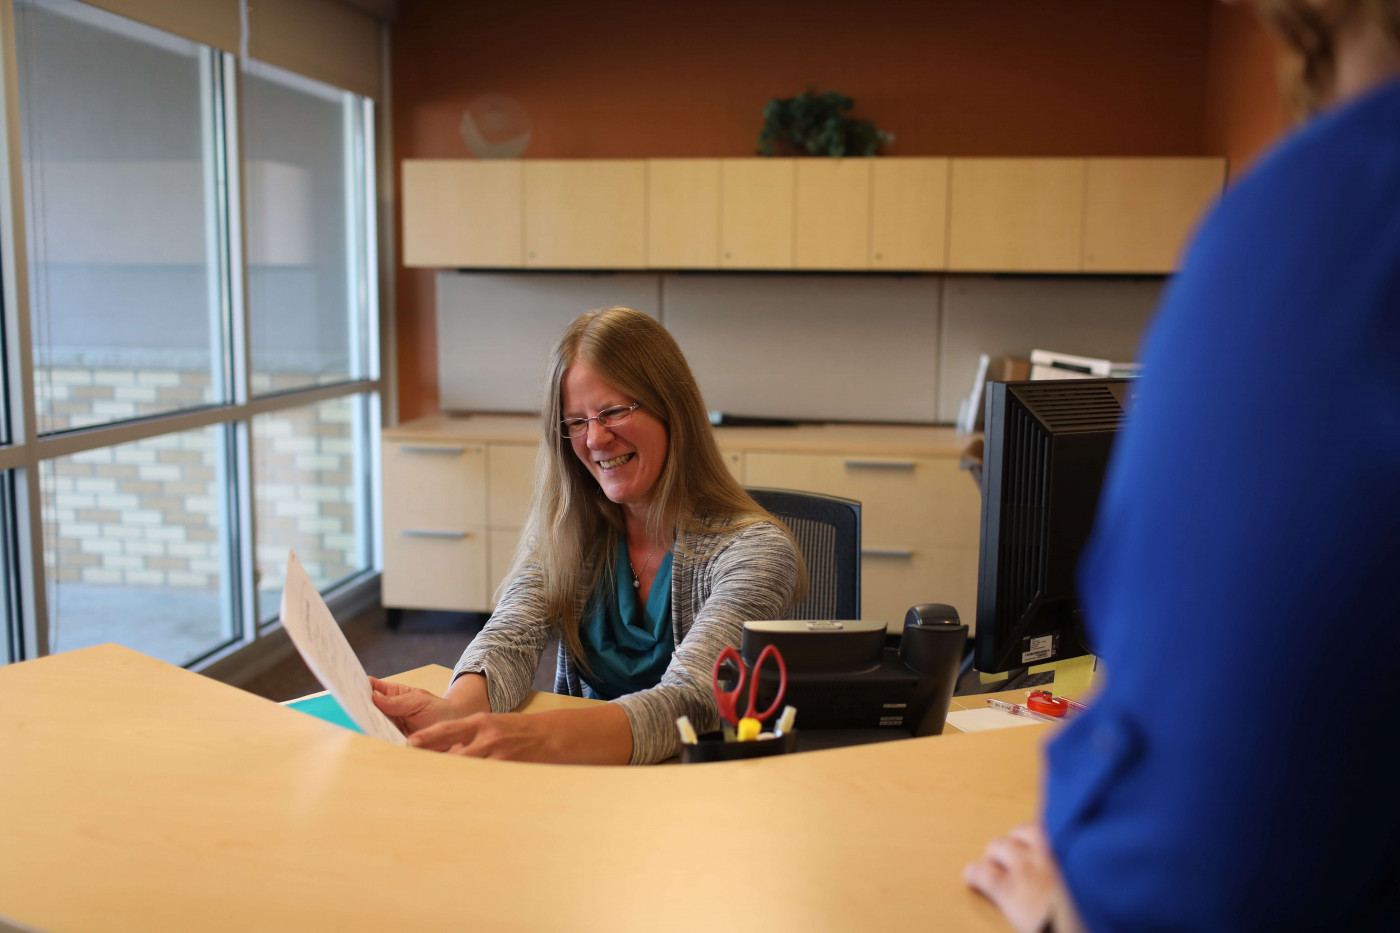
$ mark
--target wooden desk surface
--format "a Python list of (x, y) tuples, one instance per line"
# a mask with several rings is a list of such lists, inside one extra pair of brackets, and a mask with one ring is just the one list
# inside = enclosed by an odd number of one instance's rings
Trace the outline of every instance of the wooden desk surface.
[[(935, 737), (733, 763), (661, 768), (604, 768), (506, 763), (451, 757), (388, 745), (110, 644), (0, 668), (0, 918), (37, 929), (292, 930), (331, 929), (698, 930), (1005, 929), (993, 908), (961, 885), (960, 870), (994, 836), (1034, 816), (1043, 727)], [(423, 668), (403, 679), (442, 676)]]

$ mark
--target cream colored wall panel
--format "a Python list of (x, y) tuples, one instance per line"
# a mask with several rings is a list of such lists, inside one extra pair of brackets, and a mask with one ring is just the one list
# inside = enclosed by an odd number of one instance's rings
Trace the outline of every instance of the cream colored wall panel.
[(1083, 258), (1083, 271), (1102, 273), (1167, 273), (1176, 269), (1188, 237), (1193, 233), (1204, 211), (1219, 198), (1225, 181), (1225, 161), (1217, 158), (1089, 159), (1087, 168)]
[(488, 521), (492, 528), (521, 528), (527, 518), (534, 485), (538, 445), (515, 445), (491, 444), (488, 448)]
[(736, 414), (815, 420), (933, 422), (935, 413), (939, 281), (933, 277), (826, 275), (811, 273), (796, 275), (665, 275), (663, 320), (686, 354), (709, 408)]
[(800, 269), (862, 270), (870, 268), (871, 167), (875, 160), (866, 158), (844, 159), (800, 159), (796, 162), (794, 267)]
[(424, 536), (405, 531), (391, 534), (386, 522), (384, 549), (385, 566), (382, 581), (382, 602), (387, 607), (461, 611), (483, 611), (488, 607), (489, 599), (487, 583), (487, 537), (484, 529), (478, 528), (462, 532), (460, 536)]
[(945, 158), (876, 158), (872, 162), (871, 268), (881, 270), (940, 270), (947, 267), (946, 245), (947, 241), (949, 160)]
[(647, 161), (647, 265), (654, 268), (712, 269), (719, 267), (720, 237), (720, 159), (656, 159)]
[(574, 273), (442, 272), (436, 275), (437, 303), (436, 307), (439, 405), (443, 411), (538, 412), (548, 353), (573, 319), (587, 310), (622, 304), (656, 316), (660, 306), (660, 276), (653, 273)]
[(404, 160), (402, 167), (403, 255), (405, 266), (438, 268), (487, 267), (507, 268), (523, 266), (523, 162), (500, 160)]
[(486, 525), (486, 454), (484, 446), (449, 442), (403, 442), (383, 443), (383, 500), (386, 542), (399, 531), (454, 533)]
[(1161, 278), (1099, 278), (1083, 276), (1030, 276), (1002, 277), (965, 275), (943, 279), (940, 361), (935, 371), (938, 384), (938, 420), (946, 424), (956, 421), (960, 400), (970, 393), (980, 353), (1024, 359), (1036, 348), (1121, 361), (1134, 361), (1145, 329), (1161, 295)]
[(795, 161), (791, 159), (721, 159), (721, 267), (741, 269), (789, 269), (793, 267), (795, 176)]
[(1050, 272), (1072, 272), (1080, 270), (1086, 161), (1082, 159), (952, 159), (951, 168), (948, 268), (957, 271)]
[(536, 268), (636, 269), (646, 266), (646, 163), (642, 160), (589, 159), (585, 160), (531, 160), (525, 162), (525, 265)]

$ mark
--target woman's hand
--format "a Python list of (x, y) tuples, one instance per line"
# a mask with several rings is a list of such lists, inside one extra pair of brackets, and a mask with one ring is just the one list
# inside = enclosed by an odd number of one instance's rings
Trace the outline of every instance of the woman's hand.
[(507, 713), (503, 714), (477, 713), (466, 717), (437, 722), (412, 733), (407, 741), (410, 746), (472, 757), (522, 761), (559, 761), (559, 751), (553, 747), (548, 717), (538, 714)]
[(373, 703), (406, 735), (410, 735), (426, 727), (461, 716), (463, 713), (452, 700), (438, 696), (424, 689), (411, 687), (370, 677)]
[(987, 845), (982, 859), (966, 866), (962, 874), (965, 883), (991, 901), (1002, 913), (1013, 928), (1024, 933), (1034, 933), (1044, 928), (1056, 903), (1064, 899), (1056, 863), (1043, 831), (1038, 824), (1025, 824), (1012, 830), (1008, 835), (993, 840)]

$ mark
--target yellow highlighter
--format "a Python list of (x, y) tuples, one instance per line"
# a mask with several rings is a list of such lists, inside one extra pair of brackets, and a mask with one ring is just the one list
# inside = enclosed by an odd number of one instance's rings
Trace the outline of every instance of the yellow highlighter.
[(741, 742), (756, 740), (761, 732), (761, 722), (757, 718), (746, 717), (739, 720), (736, 734), (737, 740)]

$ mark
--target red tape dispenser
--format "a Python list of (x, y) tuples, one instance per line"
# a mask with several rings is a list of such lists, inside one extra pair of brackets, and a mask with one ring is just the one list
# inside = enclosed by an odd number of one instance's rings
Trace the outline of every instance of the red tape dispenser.
[(1028, 694), (1026, 706), (1032, 711), (1048, 716), (1059, 718), (1065, 717), (1071, 708), (1069, 701), (1062, 698), (1058, 698), (1045, 691), (1035, 691)]

